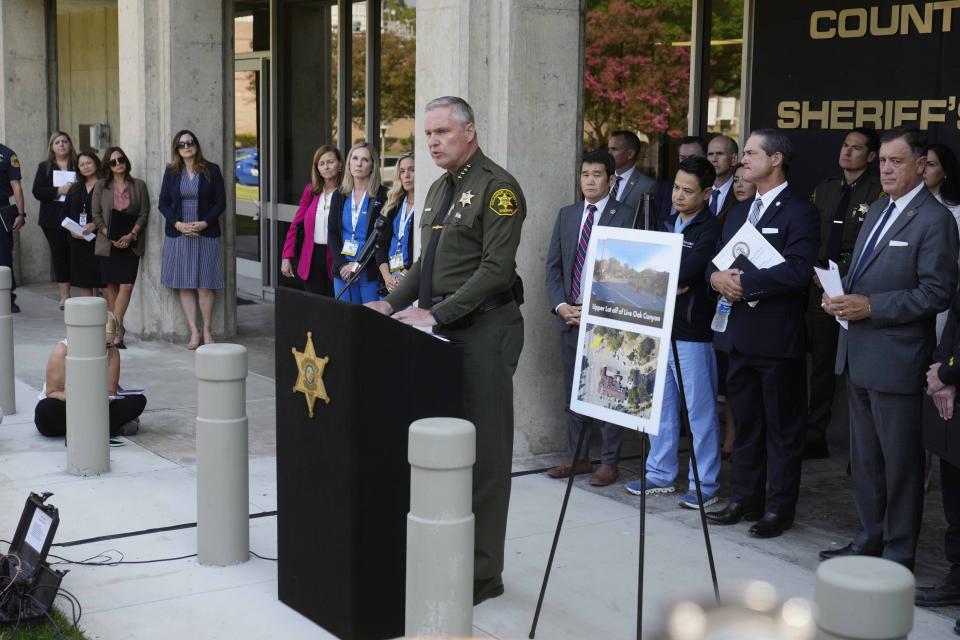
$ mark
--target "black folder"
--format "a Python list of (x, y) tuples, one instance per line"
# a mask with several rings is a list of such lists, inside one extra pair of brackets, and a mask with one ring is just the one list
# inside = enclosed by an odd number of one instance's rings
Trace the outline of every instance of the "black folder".
[(923, 446), (937, 456), (946, 460), (955, 466), (960, 466), (960, 405), (954, 405), (954, 416), (948, 421), (943, 420), (940, 416), (932, 399), (924, 394), (923, 403), (922, 426), (922, 436)]

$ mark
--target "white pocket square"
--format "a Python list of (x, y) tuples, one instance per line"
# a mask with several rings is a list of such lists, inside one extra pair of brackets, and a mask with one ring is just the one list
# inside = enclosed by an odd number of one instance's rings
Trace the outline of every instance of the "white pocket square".
[(778, 234), (779, 232), (778, 228), (762, 228), (762, 234)]
[(889, 241), (889, 246), (894, 247), (902, 247), (909, 246), (909, 242), (894, 240)]

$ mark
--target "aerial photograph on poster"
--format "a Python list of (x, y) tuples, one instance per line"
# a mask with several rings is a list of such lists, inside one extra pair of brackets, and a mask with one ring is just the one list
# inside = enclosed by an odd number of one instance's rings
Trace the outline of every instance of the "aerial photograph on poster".
[(593, 315), (662, 329), (670, 277), (669, 262), (674, 252), (669, 246), (611, 238), (603, 238), (597, 242), (593, 270), (589, 313)]
[(653, 404), (659, 346), (659, 338), (624, 330), (592, 324), (587, 324), (584, 336), (577, 400), (616, 412), (644, 419), (650, 419)]

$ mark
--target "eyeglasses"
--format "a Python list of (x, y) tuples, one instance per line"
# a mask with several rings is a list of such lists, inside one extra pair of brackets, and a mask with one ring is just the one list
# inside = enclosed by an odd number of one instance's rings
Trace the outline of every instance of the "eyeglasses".
[(118, 158), (112, 159), (107, 163), (112, 167), (116, 167), (122, 165), (126, 165), (126, 157), (120, 157)]
[(196, 142), (193, 140), (182, 140), (177, 143), (177, 148), (182, 149), (190, 148), (196, 145)]

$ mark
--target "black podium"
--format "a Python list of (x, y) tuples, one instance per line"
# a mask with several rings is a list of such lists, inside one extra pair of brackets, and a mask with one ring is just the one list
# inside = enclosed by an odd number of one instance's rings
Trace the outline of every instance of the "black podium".
[[(278, 288), (275, 303), (276, 325), (276, 390), (279, 599), (338, 637), (347, 640), (377, 640), (404, 636), (406, 519), (409, 508), (409, 466), (407, 460), (407, 434), (410, 423), (419, 418), (445, 416), (462, 417), (462, 353), (458, 347), (365, 308), (286, 288)], [(330, 400), (316, 399), (310, 418), (305, 393), (294, 391), (295, 386)], [(308, 331), (311, 336), (316, 358), (309, 358)]]

